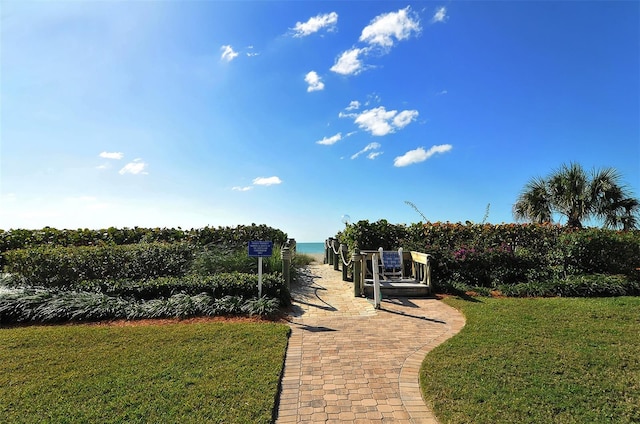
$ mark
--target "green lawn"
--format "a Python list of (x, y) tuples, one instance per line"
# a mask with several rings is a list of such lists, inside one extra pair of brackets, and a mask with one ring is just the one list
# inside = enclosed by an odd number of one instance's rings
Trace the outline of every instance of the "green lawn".
[(266, 323), (174, 323), (176, 324), (126, 327), (78, 325), (68, 326), (41, 326), (0, 329), (0, 423), (70, 422), (113, 423), (119, 422), (188, 423), (267, 423), (271, 420), (286, 348), (289, 329), (286, 325)]
[(431, 401), (437, 416), (445, 423), (640, 423), (640, 297), (577, 299), (558, 298), (544, 299), (500, 299), (482, 298), (477, 302), (447, 298), (447, 303), (461, 310), (467, 318), (467, 324), (461, 333), (428, 355), (421, 371), (421, 382), (425, 398)]

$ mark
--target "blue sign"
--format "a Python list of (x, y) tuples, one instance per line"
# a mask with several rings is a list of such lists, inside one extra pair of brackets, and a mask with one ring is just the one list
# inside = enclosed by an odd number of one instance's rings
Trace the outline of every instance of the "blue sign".
[(268, 257), (272, 256), (273, 242), (271, 241), (249, 241), (248, 248), (248, 256), (253, 257)]

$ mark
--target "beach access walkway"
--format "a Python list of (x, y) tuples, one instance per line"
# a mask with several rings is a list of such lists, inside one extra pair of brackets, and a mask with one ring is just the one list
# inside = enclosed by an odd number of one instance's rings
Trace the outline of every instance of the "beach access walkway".
[(453, 308), (436, 299), (416, 298), (384, 299), (378, 311), (368, 299), (354, 296), (352, 283), (342, 281), (341, 274), (329, 265), (313, 264), (302, 270), (302, 281), (292, 284), (293, 307), (288, 317), (292, 330), (287, 351), (276, 423), (415, 423), (434, 424), (438, 422), (422, 398), (419, 386), (419, 369), (426, 354), (435, 347), (459, 332), (465, 323), (463, 315)]

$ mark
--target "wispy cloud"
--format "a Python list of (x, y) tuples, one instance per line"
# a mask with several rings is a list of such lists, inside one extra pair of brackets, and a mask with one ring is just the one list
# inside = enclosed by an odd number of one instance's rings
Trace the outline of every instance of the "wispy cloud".
[(340, 117), (355, 117), (354, 122), (361, 128), (375, 136), (384, 136), (397, 130), (403, 128), (416, 119), (419, 114), (417, 110), (405, 110), (399, 113), (395, 110), (387, 111), (384, 105), (376, 108), (365, 110), (358, 114), (339, 114)]
[(325, 86), (320, 77), (315, 71), (311, 71), (305, 75), (305, 81), (308, 85), (307, 92), (319, 91), (323, 90)]
[(356, 110), (360, 108), (360, 102), (356, 100), (350, 102), (349, 106), (346, 107), (345, 110), (349, 111), (353, 110)]
[(338, 20), (338, 15), (335, 11), (327, 14), (318, 14), (317, 16), (309, 18), (306, 22), (297, 22), (291, 30), (294, 37), (304, 37), (317, 32), (324, 28), (328, 31), (334, 31)]
[(102, 158), (108, 159), (119, 160), (123, 158), (124, 154), (121, 152), (109, 152), (103, 151), (98, 155)]
[(379, 156), (383, 154), (383, 152), (373, 152), (368, 155), (367, 156), (368, 159), (373, 160), (377, 158)]
[[(379, 149), (382, 145), (376, 142), (372, 142), (360, 151), (352, 155), (351, 158), (352, 160), (367, 152)], [(382, 154), (382, 152), (374, 152), (368, 155), (369, 159), (375, 159), (378, 155)]]
[(236, 58), (239, 54), (235, 51), (233, 49), (230, 45), (223, 45), (221, 48), (222, 52), (221, 57), (222, 60), (229, 62)]
[(335, 135), (330, 137), (325, 137), (321, 140), (317, 141), (316, 144), (325, 145), (332, 145), (341, 140), (342, 139), (342, 135), (343, 134), (339, 133)]
[(148, 165), (148, 164), (142, 161), (143, 160), (138, 158), (133, 161), (125, 165), (119, 172), (122, 175), (126, 174), (141, 175), (146, 175), (149, 173), (145, 171)]
[(330, 69), (332, 71), (339, 74), (344, 75), (356, 75), (363, 70), (363, 64), (359, 58), (359, 55), (365, 51), (365, 49), (353, 48), (342, 53), (338, 58), (335, 63)]
[(449, 144), (445, 144), (441, 145), (433, 145), (430, 149), (426, 150), (421, 147), (407, 152), (403, 155), (395, 158), (394, 161), (394, 166), (398, 167), (402, 167), (422, 162), (428, 159), (434, 155), (443, 153), (447, 152), (451, 150), (453, 146)]
[(273, 177), (259, 177), (254, 179), (253, 182), (254, 185), (266, 186), (277, 185), (282, 183), (282, 181), (279, 177), (275, 176), (271, 176)]
[(270, 177), (258, 177), (253, 180), (252, 185), (248, 186), (236, 186), (232, 187), (232, 191), (246, 192), (252, 190), (257, 186), (268, 186), (281, 184), (282, 180), (276, 176)]
[(373, 19), (370, 24), (363, 29), (359, 41), (367, 43), (371, 45), (385, 48), (389, 48), (393, 46), (395, 41), (400, 41), (408, 38), (413, 34), (419, 33), (421, 29), (420, 24), (418, 19), (408, 5), (406, 8), (393, 12), (382, 14)]
[(436, 11), (433, 17), (432, 18), (431, 22), (444, 22), (448, 19), (446, 7), (441, 7), (436, 10)]
[(246, 49), (251, 50), (245, 53), (247, 57), (254, 57), (259, 55), (259, 53), (254, 51), (254, 46), (252, 45), (250, 45), (246, 47), (248, 48)]

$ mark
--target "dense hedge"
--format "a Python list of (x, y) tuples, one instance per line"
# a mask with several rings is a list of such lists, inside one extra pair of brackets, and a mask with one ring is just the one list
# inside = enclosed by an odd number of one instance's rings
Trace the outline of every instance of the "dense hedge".
[(14, 250), (5, 253), (7, 262), (5, 272), (19, 274), (27, 285), (49, 287), (68, 287), (84, 280), (115, 279), (146, 279), (164, 276), (182, 276), (188, 272), (193, 256), (193, 246), (185, 243), (143, 243), (135, 245), (76, 247), (40, 247)]
[[(110, 279), (82, 281), (70, 287), (75, 290), (99, 292), (113, 296), (128, 297), (144, 300), (169, 297), (180, 293), (194, 295), (201, 293), (206, 293), (214, 297), (219, 298), (226, 296), (239, 296), (245, 298), (256, 297), (258, 293), (258, 276), (254, 274), (232, 272), (205, 276), (197, 275), (188, 275), (180, 277), (162, 277), (145, 280)], [(262, 282), (262, 294), (267, 297), (279, 299), (283, 304), (288, 304), (290, 297), (281, 274), (264, 274)]]
[(252, 224), (248, 226), (226, 227), (208, 227), (186, 230), (171, 228), (111, 228), (96, 230), (85, 229), (71, 230), (64, 229), (60, 230), (49, 227), (37, 230), (14, 229), (6, 231), (0, 229), (0, 269), (5, 264), (4, 253), (11, 250), (42, 246), (57, 247), (84, 246), (119, 245), (160, 242), (170, 243), (184, 242), (197, 246), (218, 245), (230, 248), (237, 248), (246, 246), (249, 240), (271, 240), (277, 245), (283, 245), (287, 240), (287, 234), (279, 230), (263, 225)]
[[(350, 249), (373, 250), (377, 248), (415, 250), (432, 254), (432, 277), (442, 289), (465, 286), (470, 287), (494, 289), (500, 288), (513, 293), (541, 290), (550, 295), (600, 295), (604, 292), (631, 294), (636, 290), (635, 282), (640, 281), (640, 231), (623, 232), (601, 229), (576, 230), (557, 225), (515, 224), (432, 223), (405, 225), (395, 225), (383, 220), (376, 222), (361, 221), (350, 225), (336, 236), (340, 242), (347, 245)], [(601, 273), (606, 277), (580, 280), (581, 276)], [(619, 280), (608, 278), (616, 275), (621, 276)], [(540, 289), (542, 283), (548, 283), (545, 289)], [(601, 286), (602, 290), (594, 288), (593, 284)], [(537, 285), (535, 290), (530, 285)]]

